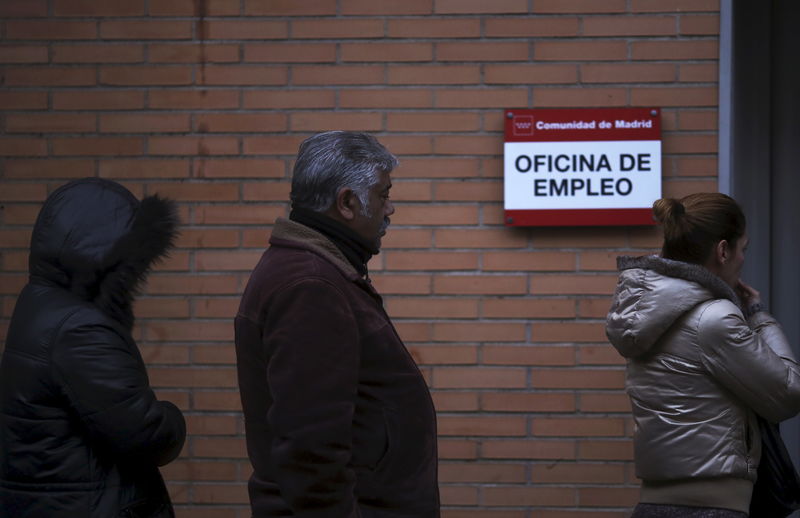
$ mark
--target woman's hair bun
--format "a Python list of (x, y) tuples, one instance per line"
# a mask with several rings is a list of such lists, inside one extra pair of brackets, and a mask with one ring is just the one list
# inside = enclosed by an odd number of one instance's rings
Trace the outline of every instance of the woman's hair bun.
[(681, 216), (685, 214), (685, 207), (679, 200), (672, 198), (662, 198), (655, 201), (653, 205), (653, 212), (654, 218), (658, 223), (663, 224), (673, 222)]

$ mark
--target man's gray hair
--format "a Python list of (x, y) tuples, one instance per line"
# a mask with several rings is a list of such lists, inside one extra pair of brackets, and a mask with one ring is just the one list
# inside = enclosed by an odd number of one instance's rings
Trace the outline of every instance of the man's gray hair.
[(301, 208), (319, 212), (327, 211), (335, 202), (337, 193), (343, 188), (351, 188), (361, 202), (362, 214), (369, 215), (369, 189), (379, 182), (379, 174), (391, 172), (398, 164), (398, 159), (372, 136), (364, 133), (337, 131), (331, 131), (314, 135), (306, 139), (300, 146), (292, 177), (292, 187), (290, 197), (293, 208)]

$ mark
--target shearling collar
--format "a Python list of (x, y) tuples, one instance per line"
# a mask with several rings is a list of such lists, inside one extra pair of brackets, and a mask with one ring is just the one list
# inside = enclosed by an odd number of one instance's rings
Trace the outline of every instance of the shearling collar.
[(318, 231), (297, 222), (284, 218), (278, 218), (275, 223), (269, 243), (286, 246), (294, 244), (299, 247), (310, 250), (325, 258), (343, 272), (346, 278), (353, 280), (362, 279), (357, 271), (333, 242)]

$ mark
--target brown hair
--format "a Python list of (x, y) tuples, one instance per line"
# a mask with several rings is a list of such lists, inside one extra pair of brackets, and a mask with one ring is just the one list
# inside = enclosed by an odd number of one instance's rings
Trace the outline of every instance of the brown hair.
[(705, 263), (717, 242), (725, 239), (734, 247), (737, 241), (745, 232), (745, 216), (736, 201), (726, 195), (719, 193), (695, 193), (678, 200), (671, 198), (662, 198), (653, 203), (653, 213), (655, 220), (663, 226), (664, 236), (662, 254), (664, 258), (699, 264)]

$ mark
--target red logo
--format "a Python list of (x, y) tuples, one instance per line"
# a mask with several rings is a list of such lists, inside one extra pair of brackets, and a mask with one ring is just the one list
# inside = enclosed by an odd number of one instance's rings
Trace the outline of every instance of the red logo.
[(513, 130), (512, 131), (514, 136), (526, 136), (533, 135), (534, 131), (534, 125), (533, 116), (515, 116), (512, 121)]

